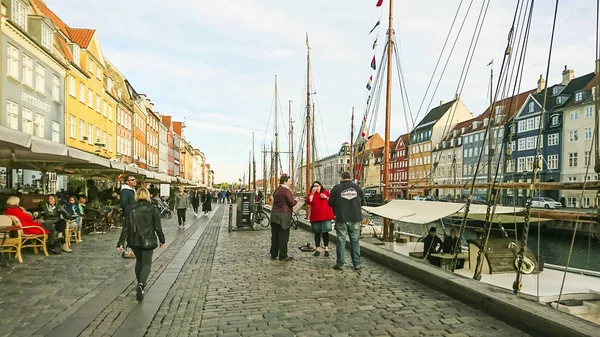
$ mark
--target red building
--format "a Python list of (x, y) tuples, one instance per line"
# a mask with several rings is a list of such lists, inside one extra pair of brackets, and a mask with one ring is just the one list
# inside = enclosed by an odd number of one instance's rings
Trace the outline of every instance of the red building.
[[(401, 190), (401, 187), (407, 186), (408, 180), (408, 161), (407, 146), (409, 138), (409, 134), (404, 134), (399, 137), (393, 142), (390, 143), (390, 148), (389, 191), (390, 198), (399, 199), (406, 199), (406, 190)], [(381, 170), (381, 179), (383, 182), (383, 170)]]

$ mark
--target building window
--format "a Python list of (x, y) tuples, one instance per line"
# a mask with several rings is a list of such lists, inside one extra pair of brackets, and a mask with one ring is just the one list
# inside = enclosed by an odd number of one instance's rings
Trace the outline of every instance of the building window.
[(593, 116), (593, 107), (591, 106), (589, 106), (585, 108), (585, 117), (588, 118), (592, 118)]
[(578, 207), (577, 204), (577, 198), (575, 197), (567, 197), (567, 207), (575, 208)]
[(592, 128), (590, 127), (586, 127), (585, 130), (585, 135), (584, 139), (587, 140), (591, 140), (592, 138)]
[(11, 44), (7, 44), (7, 75), (17, 80), (19, 80), (18, 73), (19, 75), (19, 50)]
[(93, 135), (93, 128), (92, 124), (88, 124), (88, 138), (87, 140), (89, 145), (93, 144), (94, 140)]
[(583, 198), (582, 199), (582, 207), (589, 208), (590, 206), (590, 199), (589, 197), (585, 197)]
[(96, 110), (99, 114), (101, 111), (101, 103), (100, 96), (98, 95), (96, 95)]
[(80, 83), (80, 92), (79, 97), (80, 95), (80, 102), (84, 104), (85, 104), (85, 85), (82, 83)]
[(72, 97), (76, 97), (76, 82), (74, 77), (72, 76), (70, 76), (69, 79), (69, 93)]
[(80, 66), (80, 49), (78, 45), (76, 44), (72, 44), (72, 51), (73, 61), (79, 68)]
[(525, 157), (522, 157), (518, 158), (518, 165), (517, 172), (525, 172), (526, 170), (525, 161)]
[(32, 111), (26, 108), (22, 108), (22, 130), (24, 133), (33, 134), (33, 115)]
[(93, 109), (93, 97), (94, 99), (93, 91), (90, 89), (88, 89), (88, 107)]
[(84, 141), (85, 135), (85, 122), (84, 120), (80, 120), (79, 123), (79, 137), (80, 141)]
[(590, 165), (591, 160), (589, 159), (591, 159), (590, 155), (590, 151), (584, 151), (584, 164), (585, 166)]
[(100, 67), (96, 67), (96, 77), (97, 79), (101, 79), (100, 73), (101, 75), (100, 69), (101, 71)]
[(32, 58), (24, 54), (23, 55), (23, 83), (31, 88), (33, 88), (33, 63)]
[(514, 172), (514, 159), (508, 159), (506, 165), (506, 172)]
[(35, 119), (35, 125), (34, 123), (35, 129), (35, 135), (42, 138), (44, 137), (45, 121), (44, 115), (36, 114)]
[(578, 141), (578, 130), (571, 130), (573, 131), (569, 131), (569, 141)]
[(7, 101), (7, 115), (6, 126), (11, 129), (18, 130), (18, 105), (10, 101)]
[(75, 138), (75, 117), (72, 115), (70, 115), (69, 118), (69, 134), (70, 138)]
[(56, 102), (60, 102), (60, 80), (58, 76), (54, 75), (53, 74), (52, 83), (52, 99)]
[(52, 141), (57, 142), (57, 143), (60, 142), (60, 125), (58, 122), (54, 121), (52, 123)]
[(103, 131), (102, 143), (104, 148), (106, 148), (107, 144), (107, 135), (106, 131)]
[(529, 156), (525, 158), (526, 160), (526, 170), (529, 171), (533, 171), (533, 164), (534, 158), (533, 156)]
[(17, 0), (12, 0), (12, 15), (11, 19), (18, 25), (25, 30), (27, 30), (27, 9), (25, 5), (21, 2)]
[(578, 110), (576, 111), (571, 111), (569, 115), (570, 116), (570, 120), (578, 120), (579, 118), (579, 112)]
[(548, 137), (548, 146), (554, 146), (559, 144), (559, 134), (557, 133), (553, 134), (549, 134)]
[(534, 106), (535, 106), (534, 102), (530, 102), (528, 105), (529, 112), (534, 112)]
[(46, 48), (52, 53), (53, 51), (53, 33), (51, 29), (47, 26), (46, 25), (42, 25), (42, 46)]
[(574, 153), (569, 153), (569, 167), (577, 167), (577, 165), (578, 153), (576, 152)]
[(93, 70), (94, 65), (93, 61), (89, 58), (88, 59), (88, 71), (93, 74), (94, 72), (94, 68)]
[(552, 155), (549, 155), (547, 159), (547, 163), (548, 169), (552, 170), (554, 169), (558, 169), (558, 155), (556, 154)]
[(575, 101), (581, 101), (582, 99), (583, 94), (580, 90), (580, 92), (576, 92), (575, 95)]
[(36, 82), (35, 86), (36, 90), (37, 91), (42, 94), (45, 95), (45, 71), (44, 67), (40, 64), (36, 62)]
[(108, 136), (108, 151), (111, 152), (112, 152), (112, 136), (110, 133)]
[(559, 123), (559, 116), (557, 115), (555, 115), (550, 118), (550, 125), (553, 126), (557, 126)]
[(112, 105), (109, 105), (108, 110), (108, 118), (111, 122), (113, 119), (113, 109)]
[(102, 115), (105, 117), (107, 117), (107, 113), (108, 105), (106, 101), (104, 100), (102, 103)]

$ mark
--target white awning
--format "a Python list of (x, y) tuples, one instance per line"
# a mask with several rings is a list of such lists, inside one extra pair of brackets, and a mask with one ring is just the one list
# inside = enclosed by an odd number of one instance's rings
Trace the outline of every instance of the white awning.
[[(371, 213), (394, 220), (421, 224), (425, 224), (433, 222), (445, 217), (455, 214), (460, 215), (464, 211), (465, 204), (457, 203), (429, 201), (407, 200), (393, 200), (382, 206), (376, 207), (363, 206), (363, 209)], [(486, 214), (487, 209), (487, 205), (471, 205), (469, 215)], [(514, 207), (496, 206), (496, 214), (511, 214), (515, 211)], [(516, 212), (520, 212), (523, 208), (517, 208)]]

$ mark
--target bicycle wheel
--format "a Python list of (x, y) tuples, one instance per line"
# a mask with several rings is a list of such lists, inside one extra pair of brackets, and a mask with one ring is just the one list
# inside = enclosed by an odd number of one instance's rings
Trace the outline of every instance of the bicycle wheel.
[[(261, 211), (257, 213), (257, 220), (256, 222), (265, 228), (269, 227), (270, 219), (269, 215), (263, 210), (261, 210)], [(262, 220), (258, 221), (259, 217)]]
[(292, 220), (291, 227), (296, 230), (298, 226), (298, 224), (299, 218), (297, 213), (295, 212), (293, 212), (292, 215)]

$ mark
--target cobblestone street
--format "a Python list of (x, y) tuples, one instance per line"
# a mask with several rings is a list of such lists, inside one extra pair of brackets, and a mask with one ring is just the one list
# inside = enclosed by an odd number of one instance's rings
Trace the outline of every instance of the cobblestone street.
[(197, 218), (188, 213), (188, 225), (185, 230), (178, 230), (175, 219), (163, 220), (168, 246), (156, 250), (146, 299), (138, 305), (134, 293), (133, 260), (123, 259), (114, 252), (119, 229), (103, 235), (85, 236), (83, 244), (75, 245), (73, 254), (46, 257), (25, 253), (23, 263), (0, 268), (0, 286), (3, 290), (0, 306), (0, 336), (317, 336), (527, 336), (523, 332), (369, 260), (363, 258), (361, 274), (349, 269), (338, 271), (332, 269), (335, 259), (335, 247), (331, 249), (331, 257), (301, 252), (297, 247), (312, 241), (312, 234), (300, 230), (292, 231), (290, 238), (290, 255), (296, 259), (290, 262), (272, 261), (268, 253), (270, 229), (227, 232), (227, 208), (219, 204), (209, 216)]

